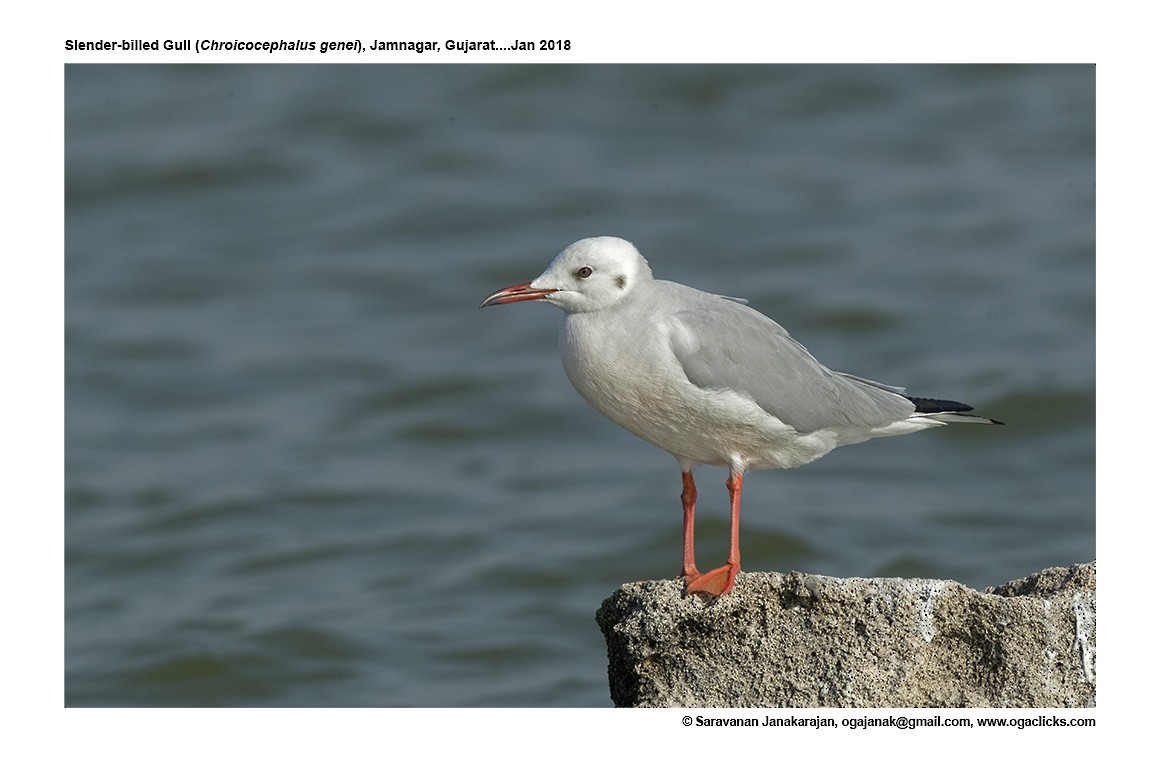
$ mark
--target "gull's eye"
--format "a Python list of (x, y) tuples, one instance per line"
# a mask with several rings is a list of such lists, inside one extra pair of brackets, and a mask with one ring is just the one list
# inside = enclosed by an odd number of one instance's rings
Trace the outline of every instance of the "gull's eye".
[(586, 266), (582, 266), (575, 271), (576, 276), (581, 279), (587, 279), (592, 275), (593, 271), (592, 267)]

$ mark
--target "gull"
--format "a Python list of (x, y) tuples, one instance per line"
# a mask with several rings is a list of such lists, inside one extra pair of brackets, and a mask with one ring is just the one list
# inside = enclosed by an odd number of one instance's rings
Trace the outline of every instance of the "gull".
[[(577, 392), (600, 413), (637, 436), (675, 456), (682, 474), (683, 536), (682, 576), (686, 594), (724, 595), (731, 591), (740, 568), (739, 526), (742, 477), (750, 469), (793, 468), (817, 460), (837, 447), (954, 423), (1002, 424), (989, 418), (968, 414), (973, 408), (955, 401), (905, 396), (904, 389), (828, 369), (818, 361), (780, 325), (737, 299), (654, 278), (649, 264), (631, 242), (613, 236), (580, 239), (560, 252), (537, 279), (495, 291), (479, 307), (543, 300), (565, 311), (558, 340), (565, 373)], [(695, 566), (694, 522), (697, 494), (692, 471), (698, 463), (727, 468), (731, 516), (729, 556), (721, 567), (702, 573)]]

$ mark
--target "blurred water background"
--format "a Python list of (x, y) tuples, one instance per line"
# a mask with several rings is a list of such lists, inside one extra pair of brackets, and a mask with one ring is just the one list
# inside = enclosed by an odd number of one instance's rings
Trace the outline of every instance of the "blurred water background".
[[(604, 642), (592, 618), (601, 601), (627, 580), (673, 577), (680, 570), (680, 481), (675, 461), (595, 414), (567, 384), (555, 350), (560, 311), (544, 304), (477, 309), (490, 291), (535, 277), (559, 250), (579, 237), (611, 233), (635, 241), (659, 277), (750, 299), (831, 367), (910, 388), (911, 394), (965, 400), (1006, 427), (957, 426), (842, 449), (801, 470), (753, 472), (745, 482), (741, 543), (744, 569), (953, 579), (978, 588), (1095, 556), (1095, 69), (1091, 66), (70, 66), (66, 67), (66, 704), (79, 706), (609, 706)], [(724, 470), (700, 468), (698, 558), (706, 568), (723, 562), (727, 537)]]

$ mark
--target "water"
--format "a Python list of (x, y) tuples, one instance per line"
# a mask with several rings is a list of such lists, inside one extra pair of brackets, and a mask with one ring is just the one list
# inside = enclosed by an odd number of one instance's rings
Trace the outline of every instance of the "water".
[[(746, 569), (948, 578), (979, 587), (1094, 557), (1094, 187), (1094, 67), (323, 66), (72, 66), (66, 68), (66, 696), (69, 706), (609, 706), (603, 640), (592, 618), (600, 602), (624, 581), (675, 576), (680, 566), (679, 478), (674, 460), (602, 419), (569, 388), (555, 352), (559, 311), (544, 304), (477, 309), (493, 289), (534, 278), (561, 247), (586, 235), (618, 234), (638, 244), (658, 276), (749, 299), (834, 368), (909, 387), (912, 394), (965, 400), (1007, 427), (958, 426), (842, 449), (802, 470), (755, 472), (746, 482), (741, 541)], [(699, 560), (719, 565), (727, 548), (724, 471), (700, 469)]]

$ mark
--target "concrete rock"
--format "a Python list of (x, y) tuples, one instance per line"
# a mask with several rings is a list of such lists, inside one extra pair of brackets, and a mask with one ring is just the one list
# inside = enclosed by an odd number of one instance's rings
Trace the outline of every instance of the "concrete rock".
[(610, 690), (615, 706), (696, 707), (1078, 707), (1095, 706), (1096, 644), (1096, 562), (1051, 569), (980, 592), (953, 581), (892, 578), (836, 578), (794, 573), (741, 573), (732, 592), (722, 598), (682, 597), (683, 582), (672, 580), (625, 584), (603, 603), (595, 617), (608, 643)]

